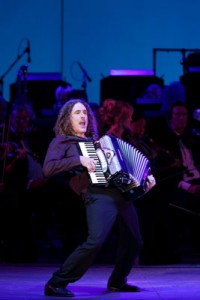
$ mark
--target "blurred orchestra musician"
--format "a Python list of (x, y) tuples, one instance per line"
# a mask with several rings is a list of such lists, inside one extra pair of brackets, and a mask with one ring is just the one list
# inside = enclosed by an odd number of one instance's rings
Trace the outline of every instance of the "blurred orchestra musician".
[(22, 190), (32, 186), (34, 180), (42, 179), (43, 178), (41, 166), (46, 148), (45, 149), (44, 138), (41, 134), (41, 130), (34, 125), (35, 113), (31, 106), (24, 104), (14, 104), (11, 109), (10, 116), (9, 130), (7, 133), (6, 153), (6, 157), (7, 161), (5, 166), (6, 184), (11, 184), (12, 189), (15, 187), (17, 190), (22, 189)]
[(137, 148), (149, 159), (151, 163), (152, 171), (156, 179), (157, 183), (160, 183), (162, 180), (167, 178), (171, 173), (171, 169), (175, 166), (180, 166), (180, 160), (175, 157), (171, 152), (166, 149), (161, 147), (156, 141), (156, 140), (151, 133), (149, 129), (149, 120), (145, 116), (144, 112), (138, 109), (135, 109), (132, 119), (130, 129), (129, 142)]
[(98, 115), (97, 122), (99, 133), (100, 136), (104, 134), (109, 129), (109, 125), (112, 120), (113, 109), (115, 105), (117, 100), (116, 100), (112, 98), (106, 98), (100, 105), (98, 111)]
[(62, 106), (68, 101), (71, 99), (82, 99), (86, 101), (87, 101), (87, 96), (85, 91), (80, 89), (81, 90), (74, 89), (70, 83), (66, 83), (66, 86), (58, 86), (55, 91), (55, 96), (56, 102), (54, 106), (54, 109), (56, 113), (57, 114)]
[[(14, 103), (11, 107), (7, 128), (4, 141), (1, 145), (2, 184), (1, 195), (4, 200), (3, 218), (1, 219), (4, 224), (5, 230), (3, 236), (6, 246), (6, 256), (12, 260), (21, 260), (32, 259), (34, 247), (32, 237), (32, 221), (33, 212), (41, 216), (43, 211), (46, 206), (44, 202), (47, 197), (43, 197), (43, 202), (38, 203), (38, 196), (37, 192), (46, 191), (46, 180), (43, 175), (42, 168), (42, 163), (44, 158), (44, 154), (46, 150), (45, 138), (42, 134), (42, 130), (34, 125), (35, 113), (32, 107), (28, 104), (22, 104)], [(48, 208), (40, 221), (38, 217), (39, 223), (41, 220), (46, 228), (47, 224)], [(39, 231), (43, 234), (43, 229), (41, 226)]]
[(130, 127), (131, 120), (134, 110), (133, 106), (127, 102), (110, 98), (106, 99), (105, 99), (99, 109), (99, 120), (98, 118), (100, 133), (101, 135), (106, 134), (111, 134), (118, 138), (123, 139), (127, 130), (129, 131)]
[(169, 171), (176, 162), (176, 159), (167, 151), (159, 145), (151, 135), (148, 127), (149, 121), (142, 110), (136, 107), (132, 117), (129, 135), (126, 138), (129, 142), (131, 144), (142, 152), (149, 160), (151, 164), (152, 173), (156, 180), (156, 186), (149, 193), (138, 199), (135, 203), (140, 219), (142, 232), (144, 239), (144, 246), (141, 259), (145, 263), (172, 263), (178, 259), (175, 238), (172, 229), (173, 225), (170, 218), (170, 210), (164, 196), (169, 188), (170, 180), (168, 179)]
[(141, 110), (135, 109), (134, 113), (132, 117), (130, 128), (131, 133), (129, 137), (130, 142), (141, 151), (142, 151), (144, 155), (146, 155), (151, 162), (151, 163), (153, 167), (154, 163), (157, 153), (149, 143), (149, 136), (147, 133), (147, 121), (145, 117), (143, 112)]
[(200, 167), (200, 137), (191, 129), (190, 122), (190, 118), (187, 106), (185, 103), (178, 101), (172, 104), (169, 111), (169, 119), (168, 126), (165, 133), (159, 135), (158, 143), (165, 149), (171, 152), (175, 158), (181, 162), (175, 166), (173, 170), (171, 170), (172, 174), (177, 174), (177, 191), (186, 191), (188, 195), (192, 195), (198, 197), (200, 196), (200, 175), (199, 171)]
[(169, 174), (171, 184), (168, 187), (168, 203), (175, 208), (174, 211), (182, 218), (177, 218), (177, 214), (175, 217), (178, 227), (182, 225), (187, 227), (186, 231), (190, 231), (190, 235), (194, 237), (193, 241), (197, 242), (196, 234), (199, 229), (200, 199), (200, 139), (199, 135), (194, 132), (191, 127), (191, 121), (189, 111), (186, 104), (180, 101), (175, 101), (170, 107), (168, 114), (168, 125), (165, 132), (161, 132), (158, 136), (157, 141), (163, 148), (172, 153), (179, 163), (175, 165), (171, 170), (171, 174)]

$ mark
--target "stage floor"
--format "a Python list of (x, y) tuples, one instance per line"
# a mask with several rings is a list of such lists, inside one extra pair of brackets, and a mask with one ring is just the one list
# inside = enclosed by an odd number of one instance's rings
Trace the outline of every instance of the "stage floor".
[[(140, 266), (133, 268), (128, 280), (128, 282), (138, 286), (141, 288), (141, 292), (135, 293), (111, 293), (106, 290), (107, 279), (112, 269), (112, 265), (93, 265), (88, 271), (80, 280), (68, 286), (71, 291), (75, 293), (75, 298), (70, 299), (122, 299), (126, 300), (130, 299), (139, 300), (154, 300), (159, 299), (163, 300), (168, 299), (172, 300), (176, 299), (178, 300), (191, 299), (193, 300), (200, 299), (200, 265), (192, 264), (186, 264), (184, 265)], [(59, 267), (59, 264), (34, 264), (24, 265), (18, 264), (14, 265), (4, 263), (0, 265), (0, 300), (31, 300), (54, 299), (59, 299), (56, 297), (46, 297), (43, 292), (44, 286), (46, 282), (54, 271)]]

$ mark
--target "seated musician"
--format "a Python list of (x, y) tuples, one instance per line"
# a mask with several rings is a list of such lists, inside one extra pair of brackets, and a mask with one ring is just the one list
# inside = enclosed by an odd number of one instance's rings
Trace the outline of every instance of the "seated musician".
[[(100, 114), (102, 117), (100, 121), (99, 119), (99, 123), (101, 120), (101, 131), (101, 135), (106, 134), (111, 134), (121, 139), (126, 131), (126, 130), (130, 128), (130, 125), (132, 117), (134, 110), (133, 106), (130, 104), (121, 100), (110, 99), (106, 99), (100, 107)], [(103, 123), (104, 127), (102, 125)]]
[(169, 115), (168, 126), (165, 132), (161, 133), (157, 140), (160, 145), (172, 153), (180, 163), (174, 166), (171, 170), (171, 175), (173, 175), (174, 181), (174, 185), (176, 194), (174, 201), (181, 206), (185, 208), (190, 209), (195, 212), (200, 212), (199, 198), (200, 194), (200, 170), (199, 166), (200, 160), (199, 154), (200, 148), (200, 139), (198, 135), (194, 134), (190, 127), (190, 120), (189, 116), (188, 109), (185, 103), (179, 101), (173, 103), (170, 108)]
[(149, 125), (148, 120), (143, 111), (138, 108), (135, 108), (131, 123), (129, 135), (126, 137), (132, 145), (138, 149), (148, 158), (151, 163), (151, 169), (157, 183), (154, 189), (135, 202), (139, 217), (144, 243), (143, 251), (141, 256), (141, 260), (144, 263), (150, 263), (154, 264), (161, 263), (171, 263), (179, 261), (177, 245), (176, 244), (176, 237), (173, 231), (173, 224), (171, 221), (171, 213), (167, 201), (165, 197), (171, 185), (170, 174), (171, 169), (177, 163), (175, 158), (170, 153), (160, 146), (150, 134), (148, 125)]
[[(42, 192), (46, 193), (46, 180), (43, 174), (42, 165), (46, 148), (45, 139), (40, 128), (35, 125), (35, 113), (32, 107), (26, 104), (13, 104), (9, 116), (9, 126), (8, 131), (5, 135), (7, 139), (2, 146), (1, 160), (3, 169), (3, 182), (2, 197), (5, 197), (3, 212), (3, 219), (6, 225), (7, 219), (12, 220), (12, 223), (8, 226), (12, 228), (12, 231), (4, 236), (6, 245), (9, 245), (4, 258), (9, 260), (13, 257), (16, 261), (35, 260), (36, 236), (38, 240), (47, 240), (48, 228), (50, 221), (50, 205), (44, 202), (49, 201), (47, 197), (42, 197), (43, 201), (40, 201)], [(4, 227), (6, 232), (10, 228)]]
[[(160, 134), (157, 139), (157, 141), (163, 148), (172, 153), (175, 158), (179, 160), (180, 164), (175, 166), (171, 171), (171, 175), (174, 175), (174, 184), (176, 184), (176, 192), (182, 192), (186, 195), (192, 199), (198, 198), (200, 195), (200, 170), (199, 166), (200, 160), (199, 156), (200, 146), (200, 137), (194, 134), (190, 127), (190, 121), (189, 116), (188, 109), (185, 103), (177, 101), (173, 103), (170, 108), (169, 115), (168, 125), (164, 133)], [(192, 202), (196, 208), (199, 212), (200, 206), (194, 204), (193, 200), (189, 205), (192, 205)], [(199, 202), (198, 200), (195, 202)]]
[(161, 184), (161, 182), (171, 174), (171, 169), (177, 166), (180, 166), (180, 160), (175, 157), (171, 152), (160, 146), (160, 144), (156, 142), (156, 139), (152, 135), (149, 129), (149, 123), (143, 112), (137, 108), (134, 112), (132, 118), (130, 128), (130, 134), (126, 138), (129, 142), (140, 150), (150, 160), (151, 164), (152, 171), (157, 183)]
[[(165, 191), (164, 195), (167, 202), (171, 208), (171, 211), (175, 214), (174, 223), (174, 229), (177, 229), (179, 238), (182, 234), (182, 238), (191, 239), (196, 245), (200, 244), (197, 238), (199, 225), (200, 201), (199, 202), (200, 194), (200, 155), (199, 157), (200, 149), (200, 140), (198, 135), (195, 135), (191, 128), (191, 120), (189, 116), (189, 112), (186, 104), (180, 101), (176, 101), (171, 105), (168, 113), (167, 124), (165, 131), (160, 132), (160, 134), (157, 133), (157, 143), (173, 155), (179, 163), (175, 165), (168, 174), (168, 178), (170, 183)], [(187, 236), (183, 233), (187, 231)]]

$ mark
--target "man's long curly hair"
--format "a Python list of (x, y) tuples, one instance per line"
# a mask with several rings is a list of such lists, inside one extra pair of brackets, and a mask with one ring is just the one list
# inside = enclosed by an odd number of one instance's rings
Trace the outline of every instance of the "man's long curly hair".
[(75, 104), (80, 103), (84, 105), (87, 111), (88, 117), (88, 125), (86, 133), (86, 137), (91, 138), (93, 138), (93, 140), (98, 140), (97, 122), (95, 118), (94, 114), (89, 104), (85, 101), (81, 99), (72, 99), (68, 101), (61, 107), (61, 108), (55, 124), (54, 129), (53, 129), (56, 136), (65, 136), (74, 135), (72, 128), (70, 117), (73, 108)]

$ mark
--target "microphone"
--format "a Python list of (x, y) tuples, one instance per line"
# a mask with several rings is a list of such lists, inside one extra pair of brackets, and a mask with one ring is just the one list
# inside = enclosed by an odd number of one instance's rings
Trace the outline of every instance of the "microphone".
[(30, 42), (31, 41), (27, 40), (27, 46), (26, 51), (28, 55), (27, 58), (27, 62), (30, 63), (31, 62), (30, 49)]
[(89, 83), (90, 82), (93, 80), (89, 77), (89, 76), (86, 71), (83, 67), (80, 62), (77, 62), (84, 75), (85, 75)]

